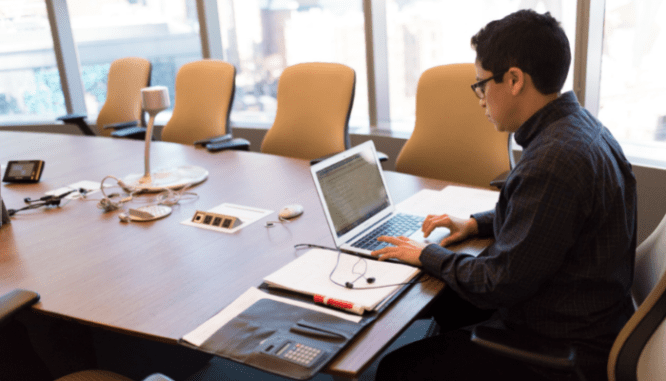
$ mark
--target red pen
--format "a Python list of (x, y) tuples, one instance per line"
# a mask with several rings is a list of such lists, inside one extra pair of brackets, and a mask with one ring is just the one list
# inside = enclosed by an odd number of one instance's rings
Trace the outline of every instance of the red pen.
[(349, 302), (324, 296), (323, 295), (315, 294), (314, 297), (314, 302), (317, 303), (326, 305), (334, 307), (357, 314), (362, 315), (365, 309), (362, 306)]

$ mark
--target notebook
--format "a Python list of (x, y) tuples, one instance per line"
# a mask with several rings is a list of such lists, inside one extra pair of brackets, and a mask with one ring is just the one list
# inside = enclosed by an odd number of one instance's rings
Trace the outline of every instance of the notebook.
[[(405, 264), (362, 259), (355, 255), (342, 253), (335, 251), (316, 248), (308, 251), (273, 273), (265, 277), (264, 281), (268, 286), (286, 290), (314, 297), (315, 303), (331, 305), (350, 313), (362, 315), (367, 311), (372, 311), (381, 307), (382, 303), (400, 290), (402, 286), (410, 283), (422, 270)], [(372, 285), (362, 281), (356, 282), (354, 288), (340, 287), (346, 283), (359, 278), (359, 274), (374, 278)]]
[(439, 243), (440, 237), (429, 237), (425, 240), (420, 230), (424, 217), (406, 213), (398, 213), (388, 190), (373, 142), (368, 141), (364, 143), (324, 160), (311, 166), (311, 173), (332, 235), (337, 248), (344, 251), (367, 256), (373, 251), (388, 245), (375, 239), (380, 235), (397, 236), (406, 236), (419, 241)]

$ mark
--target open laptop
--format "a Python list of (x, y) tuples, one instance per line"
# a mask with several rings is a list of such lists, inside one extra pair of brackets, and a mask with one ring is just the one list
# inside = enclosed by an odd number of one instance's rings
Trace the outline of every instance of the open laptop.
[[(375, 239), (380, 235), (398, 236), (402, 235), (424, 242), (421, 227), (424, 217), (397, 212), (388, 190), (373, 142), (368, 141), (364, 143), (324, 160), (311, 166), (311, 172), (326, 218), (337, 248), (344, 251), (368, 256), (371, 252), (388, 245), (383, 242), (379, 242)], [(439, 242), (443, 237), (429, 237), (427, 242)]]

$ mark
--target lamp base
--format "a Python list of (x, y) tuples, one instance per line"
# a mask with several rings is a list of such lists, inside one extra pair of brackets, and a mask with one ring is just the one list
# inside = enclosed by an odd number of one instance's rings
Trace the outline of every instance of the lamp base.
[(181, 166), (169, 168), (161, 169), (150, 174), (150, 177), (144, 177), (144, 174), (130, 174), (122, 180), (129, 186), (134, 187), (147, 192), (159, 192), (165, 188), (174, 189), (178, 189), (183, 187), (200, 183), (207, 179), (209, 172), (203, 168), (196, 166)]

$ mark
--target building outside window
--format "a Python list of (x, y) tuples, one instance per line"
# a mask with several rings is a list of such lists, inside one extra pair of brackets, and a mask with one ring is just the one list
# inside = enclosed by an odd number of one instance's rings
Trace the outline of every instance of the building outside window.
[(663, 74), (664, 62), (666, 62), (666, 28), (663, 24), (666, 14), (666, 2), (659, 0), (606, 0), (604, 34), (601, 73), (599, 107), (599, 118), (622, 144), (626, 154), (631, 157), (641, 157), (649, 163), (666, 164), (666, 78)]
[[(89, 119), (95, 119), (105, 101), (107, 76), (110, 64), (115, 59), (133, 56), (142, 57), (152, 61), (151, 85), (160, 85), (168, 87), (173, 109), (175, 92), (174, 84), (177, 71), (185, 63), (202, 59), (199, 25), (195, 0), (67, 0), (74, 38), (77, 44), (85, 93), (85, 101)], [(167, 121), (171, 112), (167, 111), (159, 116)]]
[[(372, 10), (379, 4), (384, 22), (373, 26), (374, 44), (386, 44), (386, 49), (376, 49), (378, 45), (366, 47), (364, 0), (96, 0), (66, 0), (57, 4), (67, 4), (74, 38), (76, 42), (89, 120), (94, 120), (106, 97), (106, 78), (110, 63), (119, 57), (142, 56), (153, 63), (152, 84), (168, 86), (173, 102), (176, 73), (182, 64), (203, 58), (196, 4), (217, 1), (223, 57), (237, 67), (237, 89), (231, 117), (234, 125), (268, 127), (275, 117), (277, 84), (281, 73), (288, 66), (303, 62), (339, 62), (352, 67), (357, 74), (356, 93), (350, 123), (358, 131), (364, 131), (370, 124), (369, 98), (377, 102), (378, 126), (407, 137), (414, 125), (415, 97), (418, 80), (425, 70), (438, 65), (474, 61), (474, 53), (469, 44), (470, 38), (486, 23), (520, 9), (531, 8), (539, 12), (548, 11), (561, 22), (574, 52), (578, 9), (576, 0), (469, 0), (457, 2), (432, 0), (386, 0), (382, 3), (370, 1)], [(666, 57), (666, 30), (661, 21), (666, 17), (666, 3), (662, 0), (605, 0), (602, 55), (588, 59), (600, 59), (599, 89), (593, 88), (596, 84), (586, 84), (588, 93), (599, 106), (598, 117), (616, 136), (630, 158), (644, 157), (649, 164), (666, 165), (666, 76), (659, 75)], [(41, 0), (0, 0), (0, 124), (22, 124), (52, 121), (66, 111), (45, 2)], [(380, 93), (369, 97), (366, 52), (372, 51), (377, 83), (384, 84)], [(563, 91), (573, 89), (572, 69)], [(161, 122), (167, 121), (169, 111), (160, 114)], [(597, 5), (604, 0), (589, 0)], [(590, 25), (593, 31), (602, 25)], [(75, 52), (62, 52), (71, 57)]]
[(45, 121), (53, 120), (58, 116), (65, 114), (65, 103), (56, 62), (46, 6), (43, 0), (2, 0), (0, 4), (0, 123), (28, 123), (36, 120)]
[(367, 77), (362, 0), (218, 0), (218, 6), (225, 59), (237, 67), (236, 92), (231, 118), (235, 124), (270, 125), (274, 119), (277, 105), (276, 98), (279, 76), (286, 67), (302, 62), (335, 62), (351, 66), (356, 72), (355, 99), (349, 124), (368, 125), (368, 104)]
[[(388, 0), (386, 9), (387, 25), (388, 55), (391, 129), (398, 131), (411, 132), (415, 118), (415, 97), (418, 80), (424, 71), (434, 66), (457, 63), (474, 63), (475, 53), (470, 44), (471, 37), (489, 22), (503, 17), (520, 9), (532, 8), (541, 13), (548, 11), (560, 22), (568, 37), (573, 55), (575, 47), (576, 1), (558, 0), (470, 0), (455, 2), (432, 0)], [(571, 68), (563, 91), (573, 89), (573, 74)]]

